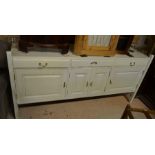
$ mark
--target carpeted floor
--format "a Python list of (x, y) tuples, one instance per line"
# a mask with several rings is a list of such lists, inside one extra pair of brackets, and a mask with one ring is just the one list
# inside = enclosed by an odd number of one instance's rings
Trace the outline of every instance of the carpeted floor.
[[(88, 118), (97, 119), (101, 118), (100, 119), (104, 118), (109, 119), (116, 119), (121, 118), (122, 115), (125, 108), (128, 103), (127, 99), (123, 96), (114, 96), (110, 97), (105, 97), (96, 99), (92, 99), (73, 101), (55, 102), (47, 103), (45, 104), (35, 105), (20, 107), (19, 114), (20, 118), (49, 118), (53, 119), (58, 118), (64, 119), (68, 118), (72, 119), (83, 119), (81, 118), (90, 119)], [(133, 107), (138, 107), (147, 109), (147, 108), (139, 99), (135, 99), (132, 104)], [(135, 113), (134, 114), (135, 118), (145, 118), (143, 114)]]

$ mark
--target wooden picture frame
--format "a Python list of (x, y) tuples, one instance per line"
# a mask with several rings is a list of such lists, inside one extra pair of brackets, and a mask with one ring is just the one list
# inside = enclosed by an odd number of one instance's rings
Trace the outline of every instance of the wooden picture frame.
[[(118, 38), (119, 40), (119, 35), (113, 35), (109, 37), (111, 37), (109, 42), (108, 46), (90, 46), (88, 43), (89, 36), (87, 35), (78, 35), (80, 36), (76, 36), (75, 38), (74, 53), (77, 55), (83, 55), (100, 56), (112, 56), (116, 54), (116, 50), (115, 50), (117, 46)], [(102, 35), (97, 35), (95, 36), (100, 36), (101, 38), (101, 36), (105, 37)]]

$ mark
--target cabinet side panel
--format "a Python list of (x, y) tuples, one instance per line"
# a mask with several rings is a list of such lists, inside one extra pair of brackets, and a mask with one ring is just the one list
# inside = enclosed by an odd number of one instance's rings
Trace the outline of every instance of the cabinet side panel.
[(10, 51), (8, 52), (7, 53), (7, 59), (9, 72), (10, 78), (10, 80), (12, 92), (13, 101), (14, 107), (15, 118), (18, 118), (18, 106), (16, 100), (16, 89), (15, 85), (14, 72), (12, 59), (12, 55)]

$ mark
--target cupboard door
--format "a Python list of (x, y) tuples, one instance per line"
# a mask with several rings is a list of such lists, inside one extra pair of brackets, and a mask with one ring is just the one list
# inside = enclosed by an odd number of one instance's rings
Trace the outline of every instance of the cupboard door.
[(90, 73), (91, 69), (89, 68), (72, 68), (70, 74), (70, 78), (68, 91), (69, 91), (68, 93), (70, 97), (70, 98), (81, 97), (86, 97), (87, 95), (89, 81)]
[(19, 104), (30, 103), (40, 101), (38, 102), (45, 101), (50, 101), (58, 99), (62, 99), (65, 97), (66, 89), (66, 85), (68, 77), (68, 71), (67, 69), (63, 69), (61, 68), (57, 69), (51, 68), (53, 69), (16, 69), (15, 72), (16, 79), (17, 95), (17, 99), (19, 102)]
[(110, 70), (110, 68), (108, 67), (96, 67), (92, 69), (91, 79), (90, 81), (89, 88), (90, 86), (89, 90), (89, 94), (90, 96), (94, 96), (103, 95), (105, 90), (109, 74)]
[(131, 67), (124, 67), (120, 66), (118, 67), (114, 67), (112, 70), (108, 83), (107, 87), (107, 91), (111, 92), (112, 93), (121, 93), (130, 92), (134, 92), (138, 83), (139, 79), (141, 78), (142, 72), (142, 67), (133, 68)]

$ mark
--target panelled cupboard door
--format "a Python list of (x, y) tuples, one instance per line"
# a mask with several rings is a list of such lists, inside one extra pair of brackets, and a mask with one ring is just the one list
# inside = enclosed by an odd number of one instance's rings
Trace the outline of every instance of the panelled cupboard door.
[(50, 101), (58, 99), (62, 99), (65, 97), (66, 93), (66, 85), (68, 78), (68, 70), (63, 68), (54, 68), (52, 69), (16, 69), (15, 72), (16, 83), (17, 93), (17, 99), (19, 103), (19, 104), (30, 103), (38, 101), (46, 101), (50, 100)]
[(112, 93), (116, 93), (131, 92), (135, 91), (136, 87), (136, 85), (137, 85), (140, 78), (142, 74), (142, 67), (140, 66), (134, 67), (136, 68), (128, 67), (124, 67), (120, 66), (118, 67), (113, 67), (112, 71), (110, 75), (109, 81), (108, 82), (107, 87), (106, 89)]
[(104, 93), (106, 86), (110, 70), (110, 67), (94, 67), (96, 68), (92, 68), (91, 81), (90, 79), (89, 88), (90, 86), (89, 91), (89, 95), (92, 96), (104, 95)]
[(70, 78), (68, 90), (68, 94), (70, 97), (71, 98), (86, 97), (87, 95), (89, 80), (91, 69), (92, 68), (72, 68), (70, 74)]

